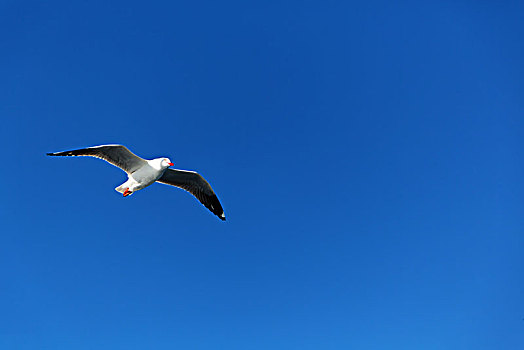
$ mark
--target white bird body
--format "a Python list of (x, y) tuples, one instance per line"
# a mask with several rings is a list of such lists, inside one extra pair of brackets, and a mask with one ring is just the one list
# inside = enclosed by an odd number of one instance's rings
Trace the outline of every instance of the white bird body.
[(122, 194), (128, 189), (129, 194), (142, 189), (154, 183), (161, 178), (164, 173), (169, 166), (170, 165), (165, 166), (161, 165), (166, 158), (158, 158), (151, 160), (146, 160), (147, 164), (145, 164), (139, 169), (132, 173), (128, 174), (128, 180), (124, 183), (116, 188), (114, 189)]
[(127, 173), (128, 180), (115, 189), (126, 197), (137, 191), (157, 182), (181, 188), (189, 192), (194, 196), (207, 208), (222, 220), (225, 220), (225, 215), (222, 207), (215, 193), (207, 181), (200, 175), (196, 172), (176, 169), (167, 169), (174, 164), (167, 158), (159, 158), (147, 160), (137, 156), (128, 150), (125, 146), (119, 145), (102, 145), (87, 148), (61, 152), (51, 153), (46, 154), (50, 156), (90, 156), (105, 160), (111, 164), (120, 168)]

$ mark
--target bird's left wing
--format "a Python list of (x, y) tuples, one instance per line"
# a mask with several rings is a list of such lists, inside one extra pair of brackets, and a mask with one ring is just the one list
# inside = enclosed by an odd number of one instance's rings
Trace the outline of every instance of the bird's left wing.
[(225, 215), (222, 207), (216, 195), (210, 185), (202, 176), (195, 172), (175, 169), (167, 169), (162, 176), (157, 182), (166, 184), (181, 188), (189, 192), (197, 198), (201, 203), (222, 220), (225, 220)]

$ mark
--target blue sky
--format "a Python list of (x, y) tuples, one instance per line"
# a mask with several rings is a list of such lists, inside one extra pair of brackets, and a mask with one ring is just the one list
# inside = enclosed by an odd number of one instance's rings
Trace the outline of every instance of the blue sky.
[[(0, 105), (3, 164), (0, 209), (0, 348), (12, 349), (521, 349), (524, 342), (523, 206), (523, 3), (515, 1), (400, 1), (177, 2), (99, 1), (4, 1), (0, 2)], [(197, 170), (214, 186), (229, 219), (224, 224), (184, 191), (156, 184), (125, 199), (113, 189), (125, 180), (125, 173), (96, 159), (46, 157), (44, 153), (117, 142), (146, 158), (169, 156), (178, 168)]]

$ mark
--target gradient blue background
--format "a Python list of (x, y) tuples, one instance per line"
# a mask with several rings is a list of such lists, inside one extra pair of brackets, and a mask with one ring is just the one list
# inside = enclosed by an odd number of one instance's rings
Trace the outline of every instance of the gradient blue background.
[[(524, 224), (523, 220), (524, 4), (519, 1), (366, 1), (256, 1), (117, 2), (97, 1), (4, 1), (0, 2), (0, 101), (2, 161), (0, 197), (0, 349), (522, 349), (524, 345)], [(210, 181), (223, 204), (229, 221), (222, 223), (191, 196), (177, 189), (156, 184), (125, 199), (112, 189), (125, 180), (125, 173), (96, 159), (46, 157), (44, 153), (107, 143), (123, 143), (143, 157), (169, 156), (179, 168), (197, 170)]]

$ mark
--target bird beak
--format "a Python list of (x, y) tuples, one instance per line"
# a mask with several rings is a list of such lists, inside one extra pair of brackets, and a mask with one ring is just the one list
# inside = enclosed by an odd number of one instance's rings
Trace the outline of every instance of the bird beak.
[(174, 166), (174, 164), (172, 163), (168, 163), (169, 166)]

